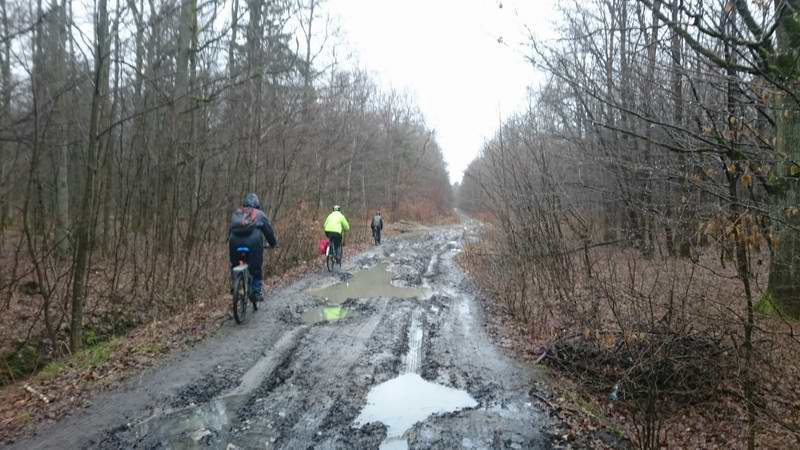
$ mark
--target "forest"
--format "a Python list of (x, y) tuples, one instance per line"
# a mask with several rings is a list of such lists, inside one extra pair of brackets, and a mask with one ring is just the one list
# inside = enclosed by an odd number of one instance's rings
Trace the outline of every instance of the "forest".
[(601, 413), (621, 420), (637, 448), (712, 448), (736, 443), (749, 448), (793, 448), (800, 445), (800, 344), (797, 321), (800, 316), (800, 6), (797, 0), (591, 0), (584, 2), (560, 2), (556, 39), (531, 38), (524, 44), (530, 64), (547, 74), (545, 82), (532, 87), (527, 109), (505, 120), (467, 171), (458, 193), (458, 205), (491, 224), (467, 252), (469, 264), (484, 291), (502, 300), (503, 310), (545, 348), (536, 359), (570, 378), (599, 405)]
[(324, 216), (339, 203), (354, 227), (349, 243), (368, 240), (368, 219), (377, 208), (392, 220), (421, 220), (451, 213), (452, 195), (442, 151), (410, 93), (383, 87), (369, 72), (343, 57), (338, 33), (321, 0), (100, 0), (88, 3), (69, 0), (0, 0), (0, 287), (3, 313), (0, 319), (0, 382), (4, 385), (32, 373), (52, 361), (208, 301), (227, 289), (227, 229), (231, 214), (248, 191), (258, 193), (277, 232), (281, 247), (268, 255), (267, 269), (271, 277), (314, 258)]
[[(28, 410), (0, 424), (0, 436), (50, 418), (48, 394), (60, 393), (58, 418), (83, 401), (70, 387), (89, 386), (118, 369), (111, 363), (97, 376), (93, 359), (109, 360), (103, 345), (146, 334), (211, 333), (201, 323), (175, 318), (204, 315), (215, 302), (222, 318), (228, 293), (227, 232), (230, 216), (247, 192), (257, 192), (281, 242), (266, 258), (267, 278), (275, 280), (314, 265), (323, 218), (338, 203), (354, 228), (346, 240), (353, 253), (369, 241), (368, 219), (380, 208), (389, 224), (407, 221), (451, 226), (425, 229), (384, 254), (398, 272), (390, 282), (441, 283), (428, 300), (454, 313), (446, 319), (418, 299), (391, 303), (391, 308), (418, 308), (405, 326), (419, 326), (419, 347), (467, 326), (474, 346), (439, 352), (425, 370), (468, 390), (488, 382), (482, 402), (506, 389), (505, 368), (477, 328), (481, 314), (466, 317), (475, 287), (491, 320), (529, 349), (526, 358), (552, 376), (556, 397), (541, 404), (552, 407), (564, 396), (588, 436), (587, 416), (637, 448), (800, 448), (800, 0), (556, 0), (555, 38), (544, 38), (530, 28), (520, 49), (531, 70), (544, 76), (520, 101), (528, 106), (502, 119), (454, 190), (437, 134), (412, 93), (391, 86), (353, 58), (323, 0), (0, 0), (0, 381)], [(308, 332), (297, 305), (280, 298), (270, 306), (287, 336)], [(479, 372), (462, 353), (475, 347), (492, 356), (493, 371)], [(155, 359), (174, 350), (148, 342), (129, 354)], [(397, 319), (382, 346), (410, 342)], [(0, 416), (16, 414), (17, 403), (0, 401)], [(386, 310), (362, 309), (377, 324)], [(243, 361), (227, 368), (238, 376), (250, 367)], [(450, 287), (462, 266), (471, 278)], [(72, 364), (82, 374), (70, 380), (64, 366)], [(453, 355), (467, 368), (456, 371)], [(267, 318), (252, 326), (268, 329)]]

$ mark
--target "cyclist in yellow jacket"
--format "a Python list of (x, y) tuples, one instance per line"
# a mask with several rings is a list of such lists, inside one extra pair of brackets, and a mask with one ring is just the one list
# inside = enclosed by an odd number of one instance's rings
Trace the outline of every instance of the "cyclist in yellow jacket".
[(325, 221), (323, 229), (326, 235), (334, 246), (334, 252), (338, 264), (341, 265), (341, 253), (342, 249), (343, 235), (350, 230), (350, 226), (345, 216), (341, 213), (341, 209), (339, 205), (335, 205), (332, 211), (328, 216)]

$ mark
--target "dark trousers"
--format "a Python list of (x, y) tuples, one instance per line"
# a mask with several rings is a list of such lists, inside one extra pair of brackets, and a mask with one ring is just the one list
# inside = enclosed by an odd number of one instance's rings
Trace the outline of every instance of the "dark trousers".
[(341, 261), (342, 239), (342, 234), (333, 232), (326, 232), (326, 235), (332, 243), (334, 248), (333, 247), (335, 258), (336, 256), (337, 261)]
[(236, 267), (240, 261), (240, 252), (236, 250), (241, 247), (247, 247), (249, 251), (246, 256), (246, 262), (248, 266), (251, 277), (251, 292), (255, 295), (260, 295), (262, 278), (263, 256), (263, 236), (259, 230), (255, 230), (255, 232), (243, 237), (231, 235), (229, 241), (229, 255), (231, 268)]
[(373, 235), (377, 243), (380, 243), (381, 241), (381, 232), (382, 230), (378, 227), (373, 227), (372, 230)]

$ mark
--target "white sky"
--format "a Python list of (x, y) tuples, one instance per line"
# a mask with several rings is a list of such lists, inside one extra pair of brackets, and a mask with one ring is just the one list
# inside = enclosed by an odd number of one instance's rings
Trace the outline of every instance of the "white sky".
[[(492, 136), (499, 126), (500, 118), (519, 110), (526, 104), (526, 88), (539, 82), (540, 76), (523, 58), (524, 25), (528, 26), (539, 36), (549, 36), (554, 15), (554, 0), (503, 0), (501, 9), (497, 0), (329, 0), (325, 7), (342, 29), (347, 47), (353, 51), (358, 65), (376, 74), (380, 83), (413, 93), (430, 127), (435, 129), (449, 167), (451, 180), (459, 182), (468, 163), (477, 156), (484, 141)], [(504, 44), (497, 42), (501, 36)]]

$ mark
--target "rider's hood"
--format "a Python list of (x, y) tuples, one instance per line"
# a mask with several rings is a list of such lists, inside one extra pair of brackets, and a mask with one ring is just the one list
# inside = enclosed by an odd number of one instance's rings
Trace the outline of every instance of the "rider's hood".
[(248, 207), (258, 209), (262, 209), (262, 207), (258, 197), (255, 193), (248, 193), (245, 197), (243, 203), (243, 207)]

